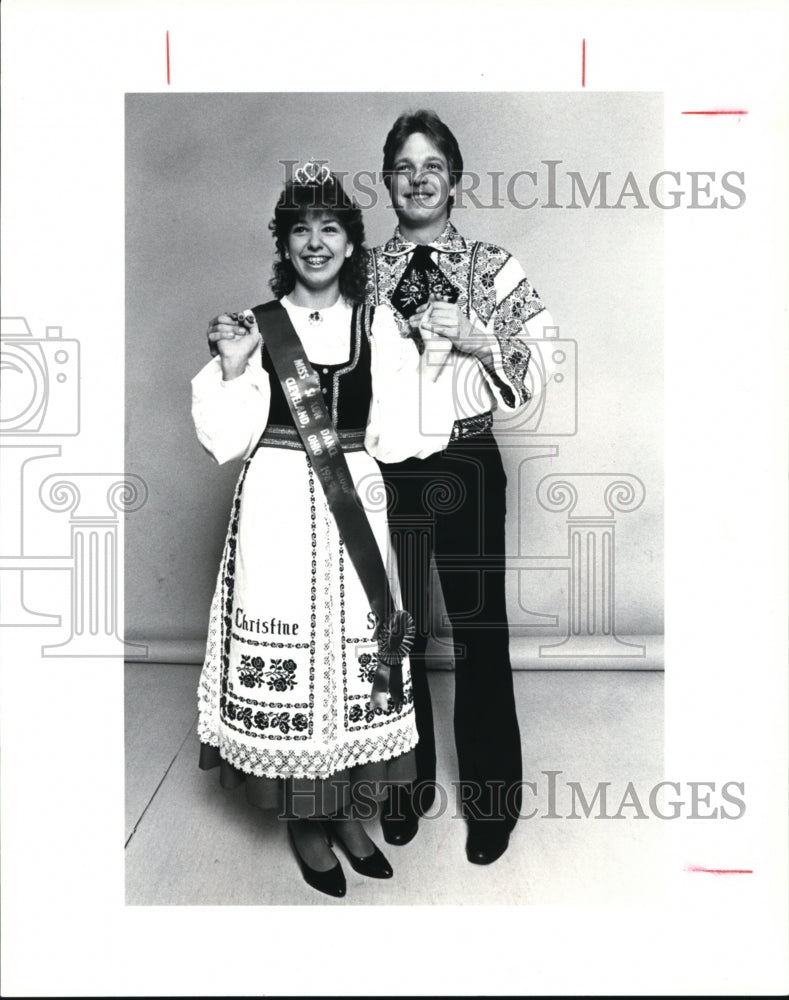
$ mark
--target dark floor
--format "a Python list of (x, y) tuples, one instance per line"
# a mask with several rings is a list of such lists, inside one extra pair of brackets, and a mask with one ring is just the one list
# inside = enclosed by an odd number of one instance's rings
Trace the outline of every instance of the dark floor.
[[(396, 870), (391, 881), (365, 879), (345, 865), (349, 893), (339, 902), (314, 891), (302, 881), (282, 828), (274, 816), (247, 804), (242, 789), (230, 793), (220, 788), (216, 771), (202, 772), (197, 768), (196, 701), (199, 666), (128, 663), (126, 670), (126, 902), (139, 905), (551, 904), (647, 902), (661, 898), (661, 822), (634, 818), (635, 808), (624, 806), (619, 819), (599, 819), (600, 800), (593, 804), (591, 818), (585, 818), (578, 798), (573, 819), (573, 795), (567, 782), (576, 782), (590, 803), (600, 782), (608, 782), (607, 814), (619, 811), (629, 781), (642, 799), (663, 775), (663, 676), (662, 672), (517, 671), (514, 675), (524, 751), (524, 779), (536, 783), (536, 795), (525, 794), (523, 814), (537, 807), (537, 816), (519, 821), (506, 855), (489, 867), (471, 866), (465, 858), (465, 824), (454, 816), (451, 780), (458, 776), (451, 736), (452, 672), (435, 671), (430, 676), (439, 736), (439, 780), (451, 795), (444, 814), (421, 822), (418, 836), (405, 848), (385, 846), (376, 820), (367, 827)], [(556, 818), (543, 818), (549, 808), (547, 771), (556, 771)]]

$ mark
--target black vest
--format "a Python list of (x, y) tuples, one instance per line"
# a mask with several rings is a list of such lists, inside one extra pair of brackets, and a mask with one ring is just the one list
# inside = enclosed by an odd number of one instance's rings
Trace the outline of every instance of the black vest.
[[(370, 338), (374, 307), (356, 304), (353, 308), (351, 319), (350, 357), (340, 364), (330, 365), (311, 364), (319, 377), (324, 400), (337, 430), (363, 430), (367, 426), (372, 396), (371, 361)], [(269, 377), (271, 396), (268, 424), (295, 427), (289, 406), (275, 372), (265, 345), (265, 327), (263, 326), (262, 364)], [(275, 299), (259, 308), (264, 312), (280, 305)]]

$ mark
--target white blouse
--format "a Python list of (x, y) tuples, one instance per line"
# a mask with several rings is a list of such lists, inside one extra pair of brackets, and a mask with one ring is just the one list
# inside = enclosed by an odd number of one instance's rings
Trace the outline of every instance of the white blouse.
[[(371, 345), (372, 399), (364, 446), (370, 455), (383, 462), (398, 462), (410, 457), (423, 458), (444, 446), (426, 425), (433, 422), (426, 416), (433, 411), (443, 390), (433, 371), (429, 371), (412, 340), (401, 336), (391, 308), (379, 304), (373, 319)], [(270, 405), (270, 383), (258, 349), (251, 357), (244, 372), (232, 380), (224, 381), (220, 356), (214, 358), (192, 379), (192, 415), (198, 439), (206, 451), (220, 464), (250, 455), (267, 425)], [(334, 365), (346, 361), (350, 353), (352, 306), (341, 297), (333, 307), (320, 310), (322, 322), (314, 324), (308, 320), (313, 309), (298, 306), (285, 297), (281, 300), (312, 364)]]

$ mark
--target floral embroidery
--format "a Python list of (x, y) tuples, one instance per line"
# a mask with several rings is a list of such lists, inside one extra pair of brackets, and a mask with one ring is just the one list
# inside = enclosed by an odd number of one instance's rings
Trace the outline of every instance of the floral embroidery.
[(426, 246), (417, 246), (412, 254), (408, 265), (398, 285), (392, 294), (390, 300), (391, 305), (404, 316), (409, 317), (415, 313), (418, 306), (427, 302), (431, 295), (445, 297), (452, 302), (457, 301), (459, 293), (431, 257), (431, 248)]
[[(468, 317), (473, 310), (486, 325), (496, 310), (495, 278), (512, 256), (507, 251), (491, 244), (479, 242), (468, 244), (449, 222), (446, 231), (430, 245), (437, 250), (437, 264), (444, 277), (459, 294), (458, 303)], [(395, 235), (383, 248), (378, 248), (369, 256), (367, 291), (368, 300), (372, 302), (387, 302), (393, 305), (392, 297), (406, 271), (414, 244), (404, 242), (397, 231)], [(395, 309), (395, 316), (402, 321), (399, 312)]]
[(369, 724), (377, 717), (387, 717), (401, 712), (406, 705), (413, 703), (413, 691), (409, 690), (405, 693), (402, 701), (395, 702), (392, 696), (388, 697), (386, 710), (380, 707), (373, 708), (370, 701), (366, 701), (363, 706), (359, 701), (350, 707), (348, 714), (348, 720), (352, 723), (359, 723), (363, 721)]
[(488, 243), (476, 243), (474, 247), (471, 264), (471, 305), (483, 323), (487, 324), (497, 307), (495, 280), (512, 255), (503, 249)]
[(403, 281), (399, 284), (400, 293), (403, 304), (417, 306), (427, 298), (430, 289), (423, 286), (423, 282), (419, 280), (419, 276), (413, 274), (410, 278)]
[(239, 674), (240, 683), (244, 686), (250, 688), (261, 686), (265, 683), (269, 690), (274, 690), (280, 692), (293, 689), (296, 684), (295, 674), (297, 665), (292, 659), (272, 659), (270, 663), (270, 669), (266, 669), (265, 660), (261, 657), (242, 653)]
[(495, 322), (496, 336), (511, 338), (522, 332), (523, 325), (544, 309), (544, 305), (529, 280), (524, 277), (500, 304), (497, 310)]
[(358, 676), (360, 680), (366, 683), (372, 683), (374, 679), (377, 666), (377, 653), (370, 654), (364, 653), (359, 656), (358, 660), (360, 667)]
[(494, 325), (494, 331), (500, 346), (504, 374), (517, 394), (519, 403), (524, 404), (532, 397), (525, 387), (525, 378), (531, 353), (529, 348), (521, 339), (526, 322), (544, 309), (543, 304), (530, 282), (525, 277), (502, 302), (497, 309)]
[[(432, 245), (437, 251), (437, 267), (459, 292), (458, 304), (468, 318), (475, 314), (486, 326), (492, 319), (501, 354), (501, 374), (490, 372), (507, 407), (525, 404), (531, 398), (524, 382), (531, 352), (522, 339), (525, 324), (545, 307), (530, 282), (524, 277), (502, 301), (497, 302), (496, 278), (512, 257), (505, 249), (481, 241), (468, 245), (449, 222), (444, 232)], [(416, 296), (423, 295), (418, 288), (411, 289), (406, 272), (414, 245), (403, 240), (398, 230), (383, 248), (378, 248), (371, 254), (368, 271), (368, 297), (372, 302), (388, 301), (396, 307), (397, 291)], [(403, 317), (394, 309), (402, 335), (408, 335)], [(398, 285), (405, 276), (404, 288)]]
[[(404, 253), (400, 256), (388, 256), (378, 248), (368, 255), (368, 270), (366, 292), (368, 302), (375, 305), (381, 303), (390, 304), (391, 298), (403, 275), (408, 263), (408, 255)], [(408, 335), (410, 329), (407, 321), (398, 311), (394, 310), (395, 319), (402, 335)]]
[(266, 676), (268, 686), (270, 690), (275, 690), (281, 692), (294, 689), (296, 682), (295, 674), (296, 668), (296, 663), (292, 660), (278, 660), (272, 660), (271, 669)]
[(254, 728), (262, 731), (273, 730), (283, 734), (288, 734), (292, 729), (296, 732), (303, 732), (308, 729), (308, 719), (306, 714), (300, 712), (293, 714), (288, 711), (265, 712), (260, 710), (256, 712), (249, 706), (241, 706), (224, 695), (220, 700), (220, 705), (223, 713), (228, 720), (241, 724), (248, 731)]

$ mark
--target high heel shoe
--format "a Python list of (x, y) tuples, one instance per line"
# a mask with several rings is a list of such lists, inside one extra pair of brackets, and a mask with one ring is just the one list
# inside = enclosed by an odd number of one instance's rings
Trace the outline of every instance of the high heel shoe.
[(319, 871), (312, 868), (305, 862), (297, 849), (290, 824), (288, 824), (288, 835), (291, 846), (301, 871), (304, 881), (313, 888), (325, 894), (336, 897), (344, 897), (346, 893), (346, 883), (345, 876), (339, 861), (330, 869), (326, 871)]
[[(372, 878), (385, 879), (392, 878), (393, 870), (389, 862), (377, 846), (373, 845), (373, 854), (361, 858), (352, 854), (341, 838), (336, 836), (336, 830), (334, 839), (345, 855), (354, 870), (361, 875)], [(333, 843), (331, 831), (328, 824), (324, 824), (329, 842), (330, 847)]]

